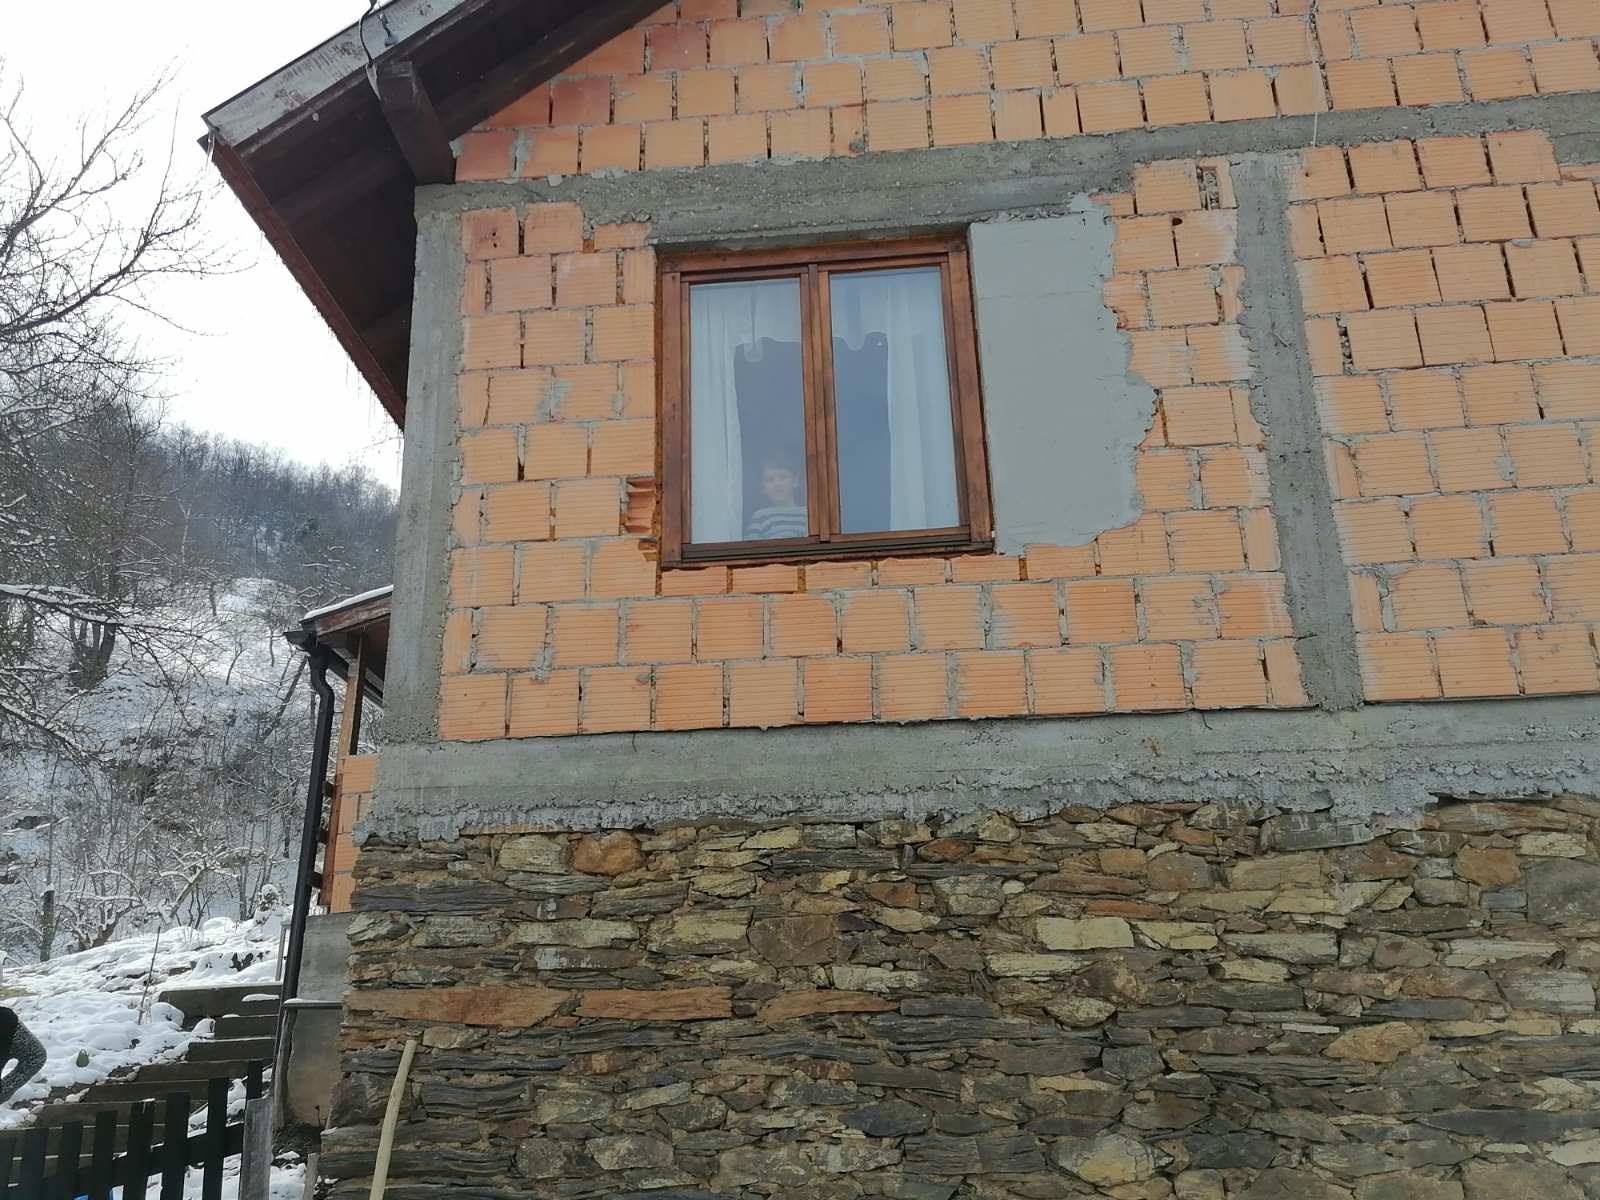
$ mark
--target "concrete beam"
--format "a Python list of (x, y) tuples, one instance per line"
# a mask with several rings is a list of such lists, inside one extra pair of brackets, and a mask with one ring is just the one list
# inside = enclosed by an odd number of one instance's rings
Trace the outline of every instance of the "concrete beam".
[(464, 285), (465, 259), (460, 218), (450, 213), (419, 215), (402, 478), (396, 530), (394, 584), (385, 695), (385, 738), (399, 743), (437, 737), (443, 627), (449, 572), (448, 536), (453, 502), (452, 489), (457, 459), (457, 392), (462, 340), (461, 299)]
[(1515, 798), (1568, 793), (1600, 796), (1600, 708), (1591, 697), (1370, 706), (1353, 712), (1251, 711), (1114, 716), (1074, 720), (1014, 720), (618, 735), (388, 747), (380, 758), (378, 799), (361, 832), (395, 838), (449, 839), (465, 828), (592, 828), (666, 824), (704, 819), (820, 821), (965, 812), (990, 807), (1032, 816), (1073, 804), (1102, 807), (1131, 802), (1238, 800), (1294, 811), (1331, 810), (1342, 814), (1415, 813), (1437, 796)]
[(958, 227), (997, 213), (1044, 215), (1062, 212), (1074, 194), (1128, 188), (1136, 164), (1164, 159), (1278, 153), (1317, 144), (1345, 145), (1392, 139), (1535, 128), (1551, 134), (1563, 161), (1600, 161), (1600, 107), (1589, 93), (1470, 104), (1376, 109), (1127, 131), (1115, 134), (980, 145), (798, 162), (771, 162), (420, 188), (418, 212), (452, 212), (548, 200), (576, 200), (592, 222), (650, 220), (658, 243), (686, 248), (871, 235)]
[(1287, 155), (1249, 156), (1233, 160), (1231, 175), (1239, 207), (1238, 255), (1245, 271), (1242, 324), (1250, 343), (1255, 370), (1250, 391), (1253, 412), (1264, 431), (1272, 507), (1276, 522), (1290, 616), (1307, 692), (1313, 703), (1328, 709), (1353, 709), (1362, 703), (1363, 692), (1346, 570), (1333, 517), (1333, 497), (1324, 462), (1323, 435), (1306, 341), (1305, 323), (1288, 228)]

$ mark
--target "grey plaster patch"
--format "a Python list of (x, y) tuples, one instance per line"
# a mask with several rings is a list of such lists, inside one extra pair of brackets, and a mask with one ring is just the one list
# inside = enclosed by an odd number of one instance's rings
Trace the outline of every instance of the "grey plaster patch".
[(876, 154), (802, 162), (773, 162), (494, 183), (443, 185), (418, 189), (419, 213), (450, 212), (547, 200), (576, 200), (591, 222), (651, 220), (654, 238), (663, 245), (732, 247), (763, 242), (891, 234), (959, 226), (999, 212), (1058, 214), (1066, 196), (1103, 190), (1127, 190), (1136, 164), (1164, 159), (1280, 152), (1315, 145), (1343, 145), (1403, 138), (1534, 128), (1550, 133), (1564, 162), (1600, 160), (1600, 107), (1590, 93), (1468, 104), (1377, 109), (1126, 131), (1114, 134)]
[(1313, 702), (1327, 709), (1350, 709), (1362, 703), (1363, 691), (1347, 577), (1333, 515), (1333, 495), (1324, 464), (1323, 437), (1305, 333), (1305, 322), (1288, 229), (1289, 191), (1285, 175), (1288, 157), (1244, 156), (1233, 161), (1231, 175), (1239, 207), (1238, 255), (1245, 272), (1242, 322), (1255, 361), (1250, 392), (1253, 412), (1265, 432), (1268, 473), (1290, 615), (1307, 691)]
[(460, 303), (466, 272), (460, 216), (452, 213), (419, 213), (416, 267), (401, 488), (398, 512), (391, 624), (385, 688), (385, 738), (396, 743), (433, 738), (437, 733), (443, 630), (449, 571), (448, 541), (456, 450), (457, 391), (462, 338)]
[(1108, 209), (1080, 196), (1066, 215), (1027, 221), (988, 221), (970, 227), (970, 248), (997, 549), (1015, 554), (1031, 543), (1076, 545), (1136, 519), (1142, 508), (1135, 477), (1136, 452), (1155, 414), (1155, 392), (1130, 370), (1132, 347), (1103, 298), (1103, 287), (1112, 270), (1113, 224)]
[(380, 758), (378, 799), (360, 832), (388, 837), (452, 838), (465, 828), (543, 827), (569, 829), (655, 825), (728, 817), (750, 821), (866, 819), (999, 809), (1033, 817), (1074, 804), (1105, 807), (1128, 802), (1239, 801), (1286, 811), (1328, 811), (1333, 817), (1414, 816), (1437, 796), (1514, 799), (1557, 794), (1600, 795), (1600, 707), (1591, 696), (1551, 699), (1372, 706), (1346, 714), (1312, 710), (1112, 716), (1081, 720), (1017, 720), (597, 736), (386, 748)]

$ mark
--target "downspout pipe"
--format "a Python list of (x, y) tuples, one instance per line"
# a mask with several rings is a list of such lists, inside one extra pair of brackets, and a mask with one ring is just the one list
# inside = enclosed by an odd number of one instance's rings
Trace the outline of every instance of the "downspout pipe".
[(286, 1092), (284, 1081), (288, 1055), (286, 1002), (297, 997), (306, 927), (309, 914), (334, 724), (334, 696), (326, 677), (333, 652), (307, 633), (295, 641), (308, 654), (310, 685), (317, 699), (313, 745), (291, 921), (281, 976), (281, 999), (276, 1033), (274, 1087), (276, 1106), (281, 1114)]

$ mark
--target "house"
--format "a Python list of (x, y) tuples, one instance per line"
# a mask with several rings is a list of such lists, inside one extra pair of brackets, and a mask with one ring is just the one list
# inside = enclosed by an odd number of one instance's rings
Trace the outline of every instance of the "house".
[(321, 1166), (339, 1196), (364, 1194), (403, 1043), (417, 1039), (388, 1179), (390, 1197), (1112, 1197), (1116, 1200), (1576, 1196), (1600, 1189), (1598, 859), (1600, 575), (1600, 6), (1592, 0), (674, 0), (673, 4), (396, 0), (207, 116), (214, 160), (406, 433), (401, 525), (383, 684), (384, 742), (355, 836), (347, 988)]

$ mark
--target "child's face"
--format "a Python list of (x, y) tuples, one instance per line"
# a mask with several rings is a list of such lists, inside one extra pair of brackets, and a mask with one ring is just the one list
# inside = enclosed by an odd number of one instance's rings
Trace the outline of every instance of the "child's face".
[(798, 482), (795, 473), (786, 467), (774, 465), (766, 465), (763, 470), (761, 488), (763, 494), (773, 505), (792, 506), (796, 503)]

